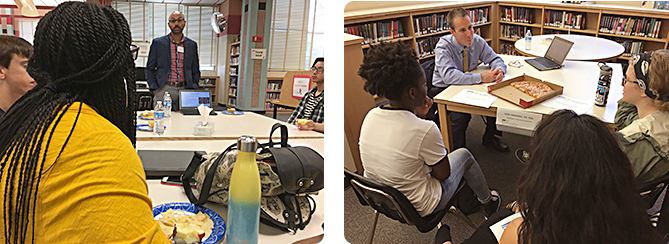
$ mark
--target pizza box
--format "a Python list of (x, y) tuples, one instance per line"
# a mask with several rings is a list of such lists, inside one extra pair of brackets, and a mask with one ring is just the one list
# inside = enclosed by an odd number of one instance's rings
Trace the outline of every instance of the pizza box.
[[(509, 102), (524, 108), (528, 108), (539, 103), (563, 93), (563, 86), (562, 86), (524, 74), (492, 85), (487, 87), (489, 93)], [(542, 83), (552, 88), (552, 91), (538, 98), (535, 98), (511, 86), (511, 83), (520, 81), (530, 81)]]

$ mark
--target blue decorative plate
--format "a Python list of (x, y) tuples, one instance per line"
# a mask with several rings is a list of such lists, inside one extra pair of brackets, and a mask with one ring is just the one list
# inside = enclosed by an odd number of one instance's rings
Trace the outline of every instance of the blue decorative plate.
[(146, 117), (142, 117), (140, 114), (138, 117), (139, 119), (148, 120), (154, 120), (154, 118), (152, 117), (148, 118)]
[(231, 115), (241, 115), (245, 113), (241, 111), (237, 111), (237, 109), (234, 113), (230, 113), (226, 110), (225, 110), (220, 113)]
[[(148, 124), (137, 124), (137, 130), (143, 131), (147, 131), (151, 132), (154, 130), (148, 126), (150, 125)], [(163, 127), (166, 128), (166, 126)]]
[(193, 204), (184, 202), (175, 202), (171, 203), (167, 203), (163, 204), (153, 207), (153, 215), (156, 219), (161, 213), (166, 211), (171, 208), (176, 211), (179, 210), (189, 213), (196, 214), (199, 212), (201, 212), (208, 215), (211, 220), (213, 221), (214, 225), (211, 235), (205, 239), (204, 238), (202, 243), (207, 244), (214, 244), (218, 242), (223, 239), (226, 231), (226, 226), (224, 221), (217, 213), (210, 209), (202, 206), (197, 206)]

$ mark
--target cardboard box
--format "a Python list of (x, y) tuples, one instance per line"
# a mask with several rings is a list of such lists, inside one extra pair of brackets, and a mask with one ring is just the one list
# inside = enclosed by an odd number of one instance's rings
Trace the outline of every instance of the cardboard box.
[[(487, 87), (489, 93), (509, 102), (515, 104), (524, 108), (528, 108), (541, 102), (563, 93), (563, 87), (559, 85), (524, 74), (510, 79)], [(510, 85), (513, 82), (517, 82), (520, 81), (528, 81), (539, 82), (549, 86), (554, 90), (538, 98), (535, 98), (517, 89)]]

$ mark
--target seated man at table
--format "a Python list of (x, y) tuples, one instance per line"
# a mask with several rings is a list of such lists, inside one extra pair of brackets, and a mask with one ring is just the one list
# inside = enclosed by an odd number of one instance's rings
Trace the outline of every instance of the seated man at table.
[(465, 148), (458, 149), (449, 154), (443, 143), (440, 131), (432, 121), (421, 119), (431, 104), (431, 99), (427, 98), (427, 88), (424, 74), (413, 49), (398, 42), (375, 45), (369, 48), (358, 73), (365, 80), (364, 89), (371, 94), (377, 94), (388, 99), (390, 104), (369, 110), (363, 122), (359, 139), (360, 153), (365, 177), (382, 182), (397, 189), (407, 197), (421, 216), (445, 210), (447, 203), (454, 194), (463, 177), (472, 189), (480, 202), (484, 204), (485, 216), (489, 216), (498, 210), (501, 200), (497, 191), (489, 190), (485, 177), (473, 155)]
[[(468, 85), (497, 82), (502, 80), (506, 71), (506, 66), (503, 61), (486, 42), (483, 38), (475, 34), (468, 13), (461, 7), (448, 12), (447, 19), (452, 34), (441, 37), (435, 48), (435, 64), (434, 73), (425, 75), (433, 75), (432, 82), (433, 87), (427, 95), (432, 98), (451, 85)], [(454, 149), (466, 147), (466, 131), (472, 114), (456, 112), (450, 113)], [(491, 147), (500, 152), (505, 152), (510, 149), (494, 135), (502, 135), (496, 128), (494, 117), (486, 117), (486, 129), (482, 141), (483, 145)], [(474, 74), (468, 71), (475, 69), (479, 60), (491, 66), (490, 70), (480, 74)]]
[(623, 97), (618, 103), (618, 109), (614, 121), (615, 125), (620, 129), (616, 134), (622, 148), (630, 160), (634, 174), (640, 183), (647, 183), (669, 174), (669, 50), (664, 49), (653, 52), (647, 52), (636, 55), (631, 60), (622, 83), (623, 87)]
[(312, 73), (311, 77), (312, 81), (316, 83), (316, 87), (306, 93), (287, 121), (290, 124), (296, 124), (299, 130), (312, 130), (320, 132), (324, 132), (324, 57), (318, 57), (314, 62), (311, 69)]

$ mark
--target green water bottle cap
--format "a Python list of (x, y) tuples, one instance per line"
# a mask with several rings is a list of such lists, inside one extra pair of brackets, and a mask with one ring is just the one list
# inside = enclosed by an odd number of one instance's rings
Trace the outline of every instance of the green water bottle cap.
[(246, 152), (256, 152), (257, 148), (257, 141), (255, 137), (251, 136), (243, 135), (238, 138), (237, 143), (237, 147), (239, 151)]

